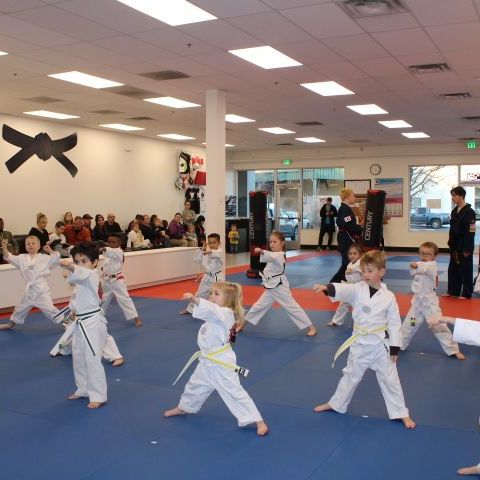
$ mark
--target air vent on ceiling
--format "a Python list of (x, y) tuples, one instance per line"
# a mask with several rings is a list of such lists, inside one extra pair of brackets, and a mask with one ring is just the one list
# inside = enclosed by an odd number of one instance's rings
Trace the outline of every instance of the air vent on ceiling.
[(25, 98), (21, 100), (24, 100), (34, 102), (34, 103), (45, 104), (64, 101), (64, 100), (52, 97), (44, 96), (39, 96), (37, 97)]
[(440, 99), (449, 100), (461, 100), (469, 98), (471, 98), (471, 94), (468, 92), (456, 92), (458, 93), (454, 93), (440, 94), (439, 97)]
[(459, 141), (465, 142), (471, 140), (478, 140), (477, 138), (473, 137), (466, 137), (462, 138), (458, 138)]
[(128, 120), (141, 121), (148, 121), (153, 120), (153, 118), (145, 116), (137, 116), (139, 117), (134, 117), (128, 118)]
[(350, 143), (356, 143), (354, 144), (365, 143), (370, 143), (370, 140), (362, 139), (355, 139), (353, 140), (349, 140)]
[(294, 144), (290, 143), (279, 143), (276, 145), (281, 146), (291, 146)]
[(401, 13), (407, 12), (407, 9), (402, 4), (400, 0), (336, 0), (336, 2), (347, 14), (353, 18), (359, 18), (382, 15)]
[(148, 72), (140, 74), (141, 76), (158, 81), (172, 80), (177, 79), (185, 78), (189, 78), (190, 76), (182, 72), (171, 70), (163, 70), (165, 71)]
[(138, 99), (151, 98), (160, 96), (159, 94), (141, 89), (132, 86), (126, 85), (121, 86), (109, 88), (108, 92), (116, 93), (125, 96)]
[(480, 115), (476, 115), (478, 116), (466, 116), (462, 117), (462, 120), (469, 121), (480, 121)]
[(319, 126), (323, 125), (323, 123), (316, 121), (305, 121), (301, 122), (295, 122), (295, 124), (302, 126)]
[(120, 114), (124, 112), (106, 109), (104, 109), (102, 110), (91, 111), (90, 113), (93, 113), (103, 115), (107, 115)]
[(411, 72), (417, 74), (440, 73), (447, 72), (451, 70), (447, 63), (434, 63), (431, 64), (412, 65), (408, 67)]

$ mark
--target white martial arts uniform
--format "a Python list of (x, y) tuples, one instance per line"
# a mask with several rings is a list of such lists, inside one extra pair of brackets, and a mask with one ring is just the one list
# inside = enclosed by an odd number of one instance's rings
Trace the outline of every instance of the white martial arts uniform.
[(260, 263), (267, 263), (262, 273), (260, 273), (263, 285), (265, 290), (262, 295), (252, 307), (246, 315), (245, 320), (252, 324), (257, 325), (261, 319), (273, 305), (276, 300), (286, 311), (291, 320), (294, 322), (299, 329), (304, 329), (312, 326), (312, 322), (304, 311), (298, 304), (293, 297), (289, 287), (289, 283), (285, 273), (286, 258), (284, 252), (272, 252), (263, 250), (260, 256)]
[[(194, 372), (186, 385), (178, 406), (182, 410), (188, 413), (195, 413), (199, 411), (212, 392), (216, 390), (231, 412), (237, 419), (239, 427), (262, 421), (262, 418), (252, 399), (241, 385), (238, 373), (231, 369), (213, 362), (201, 356)], [(226, 348), (221, 353), (214, 355), (215, 359), (230, 365), (236, 365), (236, 356), (229, 344), (229, 333), (235, 322), (233, 311), (229, 308), (221, 307), (205, 299), (200, 299), (200, 304), (193, 307), (193, 316), (205, 322), (199, 330), (197, 341), (200, 351), (206, 354), (211, 354), (221, 349)]]
[[(370, 298), (370, 287), (366, 282), (362, 281), (355, 284), (335, 283), (335, 297), (330, 297), (332, 301), (345, 301), (352, 305), (353, 309), (352, 315), (354, 323), (353, 334), (358, 336), (351, 345), (346, 366), (343, 370), (343, 376), (338, 385), (335, 393), (328, 403), (336, 412), (345, 413), (355, 391), (365, 372), (369, 368), (375, 372), (387, 409), (390, 420), (408, 417), (409, 413), (405, 405), (403, 393), (398, 374), (396, 364), (390, 358), (389, 347), (399, 347), (401, 343), (401, 321), (398, 307), (394, 294), (387, 289), (386, 285), (382, 284), (380, 289)], [(388, 341), (385, 337), (385, 331), (388, 332)]]
[[(406, 350), (414, 336), (427, 317), (434, 316), (441, 316), (442, 314), (439, 304), (439, 300), (436, 294), (437, 280), (437, 261), (431, 261), (425, 262), (419, 261), (416, 269), (411, 268), (410, 273), (413, 277), (412, 287), (413, 297), (411, 302), (411, 306), (406, 316), (402, 325), (402, 350)], [(446, 324), (441, 323), (433, 327), (432, 330), (443, 350), (448, 356), (453, 355), (459, 352), (459, 347), (453, 340), (451, 331)]]
[(40, 254), (31, 255), (27, 254), (13, 255), (10, 253), (4, 259), (19, 269), (21, 276), (27, 281), (23, 296), (11, 315), (10, 320), (16, 324), (23, 324), (30, 310), (35, 307), (39, 309), (45, 316), (57, 324), (62, 321), (64, 317), (54, 305), (52, 300), (49, 286), (47, 282), (47, 278), (50, 274), (51, 269), (59, 265), (60, 257), (59, 253), (55, 252), (50, 255)]
[(75, 294), (71, 300), (71, 309), (76, 317), (72, 343), (73, 368), (77, 389), (75, 394), (82, 397), (88, 397), (91, 402), (107, 402), (107, 386), (105, 372), (102, 363), (102, 353), (107, 340), (107, 322), (100, 307), (100, 301), (98, 290), (100, 284), (98, 273), (95, 269), (89, 269), (75, 265), (75, 269), (69, 277), (69, 282), (75, 286)]
[[(363, 279), (363, 275), (360, 266), (360, 258), (356, 261), (348, 264), (346, 272), (351, 272), (349, 273), (345, 273), (347, 283), (357, 283)], [(336, 325), (343, 325), (345, 318), (352, 307), (346, 302), (341, 302), (337, 309), (331, 322)]]
[(124, 259), (124, 254), (121, 248), (114, 248), (106, 247), (103, 253), (105, 260), (102, 267), (102, 282), (103, 292), (101, 305), (105, 315), (113, 296), (115, 298), (123, 313), (127, 321), (137, 318), (138, 314), (133, 302), (129, 295), (122, 271)]
[[(194, 261), (202, 264), (203, 275), (198, 289), (195, 295), (197, 297), (207, 299), (210, 293), (211, 287), (213, 283), (223, 281), (225, 280), (223, 269), (223, 253), (222, 249), (213, 250), (208, 254), (204, 255), (203, 250), (199, 249), (194, 256)], [(189, 303), (186, 310), (190, 313), (193, 312), (194, 303)]]

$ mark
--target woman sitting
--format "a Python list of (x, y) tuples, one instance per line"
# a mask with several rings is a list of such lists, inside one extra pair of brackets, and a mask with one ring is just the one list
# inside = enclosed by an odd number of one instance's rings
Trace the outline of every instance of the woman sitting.
[(107, 242), (108, 238), (108, 233), (105, 227), (105, 221), (104, 216), (100, 214), (96, 214), (95, 217), (95, 226), (92, 231), (92, 239), (95, 241), (102, 241)]
[(182, 224), (182, 217), (181, 213), (176, 213), (174, 219), (170, 223), (168, 227), (168, 235), (170, 238), (170, 242), (171, 246), (179, 246), (183, 247), (192, 246), (196, 246), (194, 240), (185, 238), (185, 231)]

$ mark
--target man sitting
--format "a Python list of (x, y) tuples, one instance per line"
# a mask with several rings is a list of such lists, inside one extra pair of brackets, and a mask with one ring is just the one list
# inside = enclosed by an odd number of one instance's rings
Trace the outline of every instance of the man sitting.
[(74, 220), (72, 225), (66, 225), (65, 228), (64, 233), (68, 245), (76, 246), (78, 244), (85, 241), (91, 241), (91, 236), (90, 232), (83, 224), (83, 219), (79, 216), (75, 216)]
[[(8, 242), (7, 248), (13, 255), (17, 255), (18, 253), (18, 246), (16, 241), (11, 232), (9, 231), (4, 230), (4, 221), (1, 217), (0, 220), (0, 239), (6, 239)], [(0, 264), (8, 263), (3, 259), (3, 255), (0, 249)]]

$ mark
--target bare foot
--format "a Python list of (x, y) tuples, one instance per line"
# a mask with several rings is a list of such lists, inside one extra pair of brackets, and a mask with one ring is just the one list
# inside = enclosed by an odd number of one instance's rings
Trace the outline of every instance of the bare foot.
[(311, 325), (308, 330), (306, 335), (310, 337), (316, 336), (317, 334), (317, 330), (315, 326)]
[(68, 399), (71, 400), (76, 400), (82, 398), (81, 396), (74, 394), (72, 394), (68, 396)]
[(104, 402), (90, 402), (87, 404), (87, 408), (92, 409), (96, 409), (104, 405), (106, 403)]
[(117, 367), (122, 366), (125, 362), (123, 357), (121, 357), (116, 359), (110, 364), (114, 367)]
[(248, 323), (244, 320), (242, 321), (238, 321), (236, 324), (236, 332), (238, 333), (245, 329), (246, 323)]
[(406, 429), (413, 429), (416, 427), (416, 423), (409, 417), (405, 417), (401, 419)]
[(461, 301), (465, 300), (467, 300), (471, 299), (463, 296), (461, 296), (457, 298), (459, 299), (457, 300), (463, 300)]
[(0, 330), (9, 330), (14, 328), (15, 324), (14, 322), (10, 321), (9, 322), (5, 324), (1, 324), (0, 326)]
[(479, 470), (478, 466), (473, 466), (469, 467), (464, 467), (458, 470), (457, 473), (460, 475), (476, 475), (480, 474), (480, 470)]
[(330, 321), (326, 324), (329, 326), (338, 326), (337, 324), (333, 322), (333, 320)]
[(143, 324), (142, 320), (138, 317), (134, 319), (135, 325), (137, 327), (141, 327)]
[(323, 404), (321, 404), (314, 407), (314, 412), (318, 413), (326, 411), (333, 410), (333, 408), (327, 403)]
[(186, 309), (184, 309), (180, 311), (179, 314), (180, 315), (186, 315), (191, 313)]
[(259, 436), (263, 436), (267, 434), (268, 432), (268, 428), (267, 424), (263, 421), (259, 421), (261, 422), (256, 422), (257, 428), (257, 435)]
[(453, 355), (457, 358), (456, 359), (460, 360), (464, 360), (466, 359), (465, 355), (461, 352), (458, 352)]
[(164, 413), (164, 417), (168, 418), (169, 417), (175, 416), (184, 415), (187, 413), (178, 407), (177, 407), (170, 410), (165, 411)]

